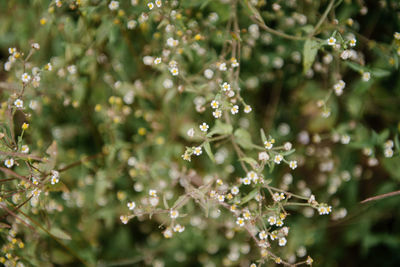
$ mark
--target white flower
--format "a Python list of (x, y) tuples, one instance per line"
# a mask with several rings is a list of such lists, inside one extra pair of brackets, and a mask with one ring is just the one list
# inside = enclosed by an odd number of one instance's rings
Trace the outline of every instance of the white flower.
[(394, 144), (393, 140), (387, 140), (384, 145), (385, 148), (393, 148)]
[(275, 225), (277, 221), (276, 217), (274, 216), (270, 216), (268, 219), (268, 223), (271, 225)]
[(14, 163), (14, 160), (11, 158), (7, 159), (4, 161), (5, 166), (8, 168), (9, 168), (13, 167)]
[(238, 217), (236, 221), (236, 224), (240, 226), (240, 227), (244, 226), (245, 222), (245, 221), (242, 217)]
[(343, 88), (344, 90), (346, 83), (342, 80), (338, 80), (340, 81), (336, 83), (333, 87), (336, 95), (340, 96), (343, 92)]
[(234, 105), (231, 109), (231, 113), (234, 115), (238, 113), (239, 112), (239, 108), (238, 105)]
[(353, 38), (349, 40), (349, 45), (352, 47), (356, 46), (356, 40), (357, 39)]
[(297, 168), (297, 161), (290, 161), (289, 164), (290, 168), (294, 170), (295, 169)]
[(173, 233), (170, 227), (168, 227), (163, 233), (164, 237), (167, 238), (171, 238), (173, 235)]
[(279, 237), (279, 243), (278, 241), (279, 246), (285, 246), (287, 242), (287, 241), (285, 237), (281, 237), (280, 239)]
[(252, 110), (251, 106), (247, 105), (245, 105), (244, 110), (245, 113), (250, 113)]
[(207, 132), (209, 128), (209, 124), (208, 126), (204, 121), (203, 124), (202, 123), (199, 127), (201, 131), (206, 132)]
[(211, 107), (214, 109), (217, 109), (219, 106), (219, 102), (217, 100), (213, 100), (211, 103)]
[(148, 7), (151, 11), (154, 7), (154, 4), (151, 2), (147, 4)]
[(119, 2), (117, 1), (111, 1), (108, 7), (109, 7), (110, 10), (115, 10), (119, 8)]
[(276, 192), (277, 193), (274, 193), (272, 197), (275, 202), (278, 202), (285, 199), (285, 197), (284, 193), (280, 193)]
[(185, 229), (185, 227), (180, 225), (181, 224), (178, 224), (174, 226), (173, 231), (175, 232), (179, 232), (180, 233), (184, 231)]
[(132, 201), (132, 202), (127, 203), (127, 208), (128, 206), (129, 210), (134, 210), (136, 206), (135, 202)]
[(128, 20), (127, 27), (129, 29), (133, 29), (137, 26), (137, 22), (134, 20), (130, 20), (129, 22)]
[(149, 191), (149, 195), (152, 197), (157, 197), (157, 191), (153, 189), (150, 189)]
[(390, 148), (386, 148), (384, 151), (384, 153), (385, 157), (390, 158), (393, 156), (393, 150)]
[(31, 80), (31, 76), (27, 73), (23, 73), (21, 76), (21, 81), (22, 79), (23, 83), (27, 83)]
[(364, 72), (362, 75), (362, 80), (366, 82), (370, 80), (371, 76), (370, 72)]
[(231, 88), (230, 84), (226, 82), (224, 82), (221, 86), (222, 90), (225, 91), (229, 91)]
[(154, 64), (156, 64), (156, 65), (161, 63), (162, 61), (160, 57), (158, 57), (154, 60)]
[(221, 63), (219, 66), (219, 70), (222, 71), (226, 71), (227, 70), (226, 63)]
[(241, 181), (243, 184), (248, 185), (251, 183), (251, 179), (247, 177), (243, 178), (242, 177)]
[(198, 156), (202, 154), (202, 148), (200, 147), (196, 147), (193, 149), (193, 153)]
[(59, 172), (55, 170), (52, 170), (51, 173), (51, 178), (50, 180), (52, 185), (53, 185), (59, 182)]
[(336, 39), (334, 37), (330, 37), (327, 41), (328, 45), (332, 46), (336, 44)]
[(219, 109), (217, 109), (212, 113), (215, 118), (220, 118), (222, 115), (222, 111)]
[(75, 74), (77, 71), (77, 69), (75, 65), (69, 65), (67, 68), (68, 72), (71, 74)]
[(174, 39), (171, 37), (167, 39), (167, 45), (171, 47), (177, 46), (179, 43), (179, 41)]
[(179, 214), (180, 213), (176, 210), (172, 210), (171, 208), (170, 213), (170, 218), (174, 219), (178, 218)]
[(25, 154), (29, 153), (29, 147), (27, 145), (23, 145), (21, 148), (21, 152)]
[(157, 206), (159, 202), (159, 198), (157, 197), (152, 197), (151, 196), (150, 201), (151, 206), (155, 207), (156, 206)]
[(231, 192), (233, 195), (237, 195), (239, 192), (239, 188), (237, 186), (233, 186), (235, 187), (232, 187)]
[(269, 156), (267, 152), (263, 151), (265, 152), (261, 152), (258, 154), (258, 158), (260, 161), (264, 161), (269, 160)]
[(322, 203), (317, 209), (320, 215), (326, 215), (330, 213), (332, 209), (332, 207)]
[(194, 130), (195, 129), (191, 128), (187, 131), (187, 135), (190, 137), (193, 137), (194, 135)]
[(127, 224), (129, 220), (127, 216), (123, 215), (122, 216), (121, 214), (120, 219), (123, 224)]
[(157, 7), (161, 7), (162, 5), (162, 1), (160, 0), (156, 0), (155, 3)]
[[(394, 38), (397, 40), (400, 40), (400, 32), (395, 32), (394, 34)], [(15, 49), (15, 48), (14, 47), (14, 49)]]
[(344, 144), (348, 144), (349, 143), (351, 138), (350, 137), (349, 135), (342, 135), (341, 138), (341, 143)]
[(214, 72), (210, 69), (206, 69), (204, 72), (204, 76), (208, 79), (212, 79), (212, 78), (214, 74)]
[(274, 161), (276, 164), (280, 164), (280, 163), (283, 159), (282, 155), (279, 154), (274, 157)]
[(22, 108), (23, 106), (23, 101), (21, 99), (17, 99), (14, 101), (14, 105), (18, 108)]
[(217, 198), (219, 202), (224, 202), (225, 198), (225, 196), (223, 195), (218, 195)]
[(177, 67), (174, 67), (170, 69), (170, 71), (173, 76), (177, 76), (179, 73), (179, 71)]
[(247, 172), (247, 177), (255, 183), (257, 183), (257, 182), (259, 178), (258, 174), (256, 172), (252, 171), (251, 170), (248, 174)]
[(264, 230), (259, 233), (259, 237), (262, 241), (263, 240), (267, 239), (268, 235)]
[(284, 149), (287, 151), (291, 150), (292, 146), (292, 145), (290, 142), (286, 142), (284, 145)]

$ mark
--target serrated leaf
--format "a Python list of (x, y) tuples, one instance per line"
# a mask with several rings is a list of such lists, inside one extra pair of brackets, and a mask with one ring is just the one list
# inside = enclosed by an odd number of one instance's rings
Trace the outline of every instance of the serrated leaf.
[(70, 235), (64, 231), (59, 228), (54, 227), (52, 228), (51, 228), (49, 232), (54, 236), (60, 239), (69, 240), (71, 240), (72, 239)]
[(240, 128), (236, 130), (234, 134), (235, 140), (238, 145), (245, 149), (250, 149), (254, 147), (254, 145), (252, 142), (250, 133), (247, 130)]
[(303, 53), (303, 72), (306, 73), (311, 67), (314, 62), (316, 56), (319, 48), (319, 43), (316, 41), (312, 39), (307, 39), (304, 44)]
[(207, 154), (212, 161), (215, 162), (214, 156), (211, 150), (210, 144), (209, 142), (205, 142), (204, 144), (204, 148)]

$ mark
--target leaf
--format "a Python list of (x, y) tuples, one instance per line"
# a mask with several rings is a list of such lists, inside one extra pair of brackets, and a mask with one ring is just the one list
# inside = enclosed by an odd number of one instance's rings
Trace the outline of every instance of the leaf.
[(210, 144), (209, 142), (205, 142), (204, 144), (204, 148), (207, 154), (212, 161), (215, 162), (214, 156), (211, 150)]
[(232, 125), (227, 124), (222, 122), (218, 120), (217, 120), (215, 124), (208, 134), (206, 135), (209, 137), (213, 136), (214, 134), (225, 135), (229, 135), (231, 134), (233, 130)]
[(397, 133), (394, 139), (395, 149), (396, 147), (397, 151), (400, 151), (400, 147), (399, 136)]
[(245, 149), (250, 149), (254, 147), (254, 145), (252, 142), (250, 133), (247, 130), (240, 128), (236, 130), (234, 134), (236, 143), (240, 146)]
[(70, 235), (64, 231), (58, 228), (54, 227), (52, 228), (51, 228), (49, 232), (54, 236), (57, 238), (61, 239), (70, 240), (72, 239)]
[(307, 39), (304, 44), (303, 53), (303, 73), (306, 73), (311, 67), (314, 61), (318, 51), (319, 47), (319, 43), (316, 41), (311, 39)]
[(244, 197), (240, 203), (243, 204), (244, 204), (251, 200), (256, 196), (259, 191), (259, 190), (260, 189), (256, 188), (252, 190), (249, 194)]
[(241, 161), (243, 161), (251, 165), (252, 166), (256, 166), (258, 164), (256, 160), (252, 158), (248, 157), (244, 157), (239, 159)]
[(384, 77), (388, 76), (392, 73), (388, 70), (376, 68), (372, 69), (370, 70), (372, 71), (370, 71), (373, 77), (381, 78)]
[(263, 144), (267, 141), (267, 139), (264, 131), (261, 127), (260, 131)]
[(169, 209), (169, 206), (166, 198), (166, 194), (163, 194), (163, 199), (164, 207), (167, 209)]

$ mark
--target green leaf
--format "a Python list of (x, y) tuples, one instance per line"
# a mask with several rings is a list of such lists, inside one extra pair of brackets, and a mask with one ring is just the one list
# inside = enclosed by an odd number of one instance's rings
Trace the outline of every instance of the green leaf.
[(52, 228), (51, 228), (49, 232), (54, 236), (57, 238), (61, 239), (70, 240), (72, 239), (70, 235), (64, 231), (58, 228), (54, 227)]
[(400, 151), (400, 147), (399, 136), (397, 133), (394, 139), (395, 149), (396, 147), (397, 151)]
[(372, 69), (370, 70), (372, 71), (370, 71), (373, 77), (381, 78), (384, 77), (388, 76), (392, 73), (388, 70), (376, 68)]
[(252, 190), (249, 194), (244, 197), (240, 203), (243, 204), (244, 204), (251, 200), (256, 196), (259, 191), (259, 190), (260, 189), (256, 188)]
[(236, 130), (234, 134), (236, 143), (240, 146), (245, 149), (250, 149), (254, 147), (254, 145), (252, 142), (250, 133), (247, 130), (240, 128)]
[(214, 134), (225, 135), (229, 135), (231, 134), (233, 130), (232, 125), (231, 125), (224, 123), (220, 122), (222, 121), (217, 120), (215, 124), (208, 134), (206, 135), (209, 137), (213, 136)]
[(251, 165), (252, 166), (256, 166), (258, 164), (256, 160), (252, 158), (248, 157), (244, 157), (239, 159), (241, 161), (243, 161)]
[(209, 142), (205, 142), (204, 144), (204, 148), (207, 154), (212, 161), (215, 162), (214, 156), (211, 150), (210, 144)]
[(264, 131), (261, 127), (260, 131), (263, 144), (267, 141), (267, 139)]
[(314, 61), (318, 51), (319, 47), (319, 43), (316, 41), (312, 39), (307, 39), (304, 44), (303, 53), (303, 72), (306, 73), (311, 67)]

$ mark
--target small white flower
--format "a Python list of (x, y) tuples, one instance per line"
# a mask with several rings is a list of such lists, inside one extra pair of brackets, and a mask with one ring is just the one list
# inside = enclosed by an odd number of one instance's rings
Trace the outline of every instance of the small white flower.
[(247, 177), (243, 178), (242, 177), (241, 181), (243, 184), (248, 185), (251, 183), (251, 179)]
[(179, 73), (179, 71), (177, 67), (174, 67), (170, 69), (170, 71), (173, 76), (177, 76)]
[(328, 45), (332, 46), (336, 44), (336, 39), (334, 37), (330, 37), (327, 41)]
[(279, 154), (274, 157), (274, 161), (276, 164), (280, 164), (283, 159), (283, 156)]
[(187, 132), (187, 134), (189, 137), (193, 137), (195, 132), (193, 128), (190, 128)]
[[(394, 34), (394, 38), (397, 40), (400, 40), (400, 32), (395, 32)], [(14, 47), (14, 49), (15, 49), (15, 48)]]
[(226, 82), (224, 82), (221, 86), (222, 90), (225, 91), (229, 91), (231, 88), (230, 84)]
[(184, 231), (185, 229), (185, 227), (180, 225), (181, 224), (178, 224), (174, 226), (173, 229), (174, 232), (179, 232), (180, 233)]
[(265, 141), (264, 143), (264, 147), (269, 150), (272, 149), (273, 146), (273, 142), (269, 141)]
[(226, 71), (227, 70), (226, 63), (221, 63), (219, 66), (219, 70), (222, 71)]
[(27, 83), (31, 80), (31, 76), (27, 73), (23, 73), (21, 76), (21, 81), (22, 79), (23, 83)]
[(135, 202), (132, 201), (132, 202), (127, 203), (127, 208), (128, 206), (129, 210), (134, 210), (136, 206)]
[(155, 3), (157, 7), (161, 7), (162, 5), (162, 1), (160, 0), (156, 0)]
[(155, 58), (153, 62), (154, 62), (155, 65), (157, 65), (161, 63), (162, 61), (160, 57), (156, 57), (158, 58)]
[(243, 227), (245, 223), (245, 221), (242, 217), (238, 217), (236, 221), (236, 224), (240, 226), (241, 227)]
[(245, 113), (250, 113), (252, 110), (251, 106), (247, 105), (245, 105), (244, 110)]
[(53, 185), (59, 182), (59, 172), (55, 170), (52, 170), (51, 173), (51, 178), (50, 180), (52, 185)]
[(239, 108), (238, 105), (234, 105), (231, 109), (231, 113), (234, 115), (238, 113), (239, 112)]
[(153, 189), (150, 189), (149, 191), (149, 195), (152, 197), (157, 197), (157, 191)]
[(356, 46), (356, 41), (358, 41), (354, 38), (353, 38), (349, 40), (349, 45), (352, 47)]
[(342, 135), (341, 138), (341, 143), (344, 144), (348, 144), (349, 143), (351, 139), (349, 135)]
[(29, 147), (27, 145), (23, 145), (21, 148), (21, 152), (25, 154), (29, 153)]
[(320, 215), (326, 215), (330, 213), (332, 209), (332, 207), (322, 203), (318, 208), (318, 211)]
[(269, 160), (269, 156), (267, 152), (263, 151), (265, 152), (261, 152), (258, 154), (258, 158), (260, 161), (264, 161)]
[(211, 103), (211, 107), (214, 109), (217, 109), (219, 106), (219, 102), (217, 100), (213, 100)]
[(291, 150), (292, 146), (292, 145), (290, 142), (286, 142), (284, 145), (284, 149), (287, 151)]
[(210, 69), (206, 69), (204, 72), (204, 76), (208, 79), (212, 79), (212, 78), (214, 74), (214, 72)]
[(268, 223), (271, 225), (275, 225), (277, 221), (276, 217), (274, 216), (270, 216), (268, 219)]
[(222, 116), (222, 111), (219, 109), (217, 109), (212, 113), (214, 117), (218, 119), (219, 118)]
[(235, 187), (232, 187), (231, 192), (233, 195), (237, 195), (239, 192), (239, 188), (237, 186), (233, 186)]
[(14, 101), (14, 105), (18, 108), (22, 108), (23, 106), (23, 101), (21, 99), (17, 99)]
[(371, 76), (370, 72), (364, 72), (362, 75), (362, 80), (366, 82), (370, 80)]
[(115, 10), (119, 8), (119, 2), (117, 1), (111, 1), (109, 5), (108, 6), (110, 10)]
[(219, 202), (224, 202), (225, 198), (225, 196), (223, 195), (219, 195), (218, 194), (217, 199)]
[(193, 149), (193, 153), (198, 156), (202, 154), (202, 148), (200, 147), (196, 147)]
[(340, 96), (340, 94), (341, 96), (343, 92), (343, 88), (344, 90), (346, 83), (342, 80), (338, 80), (340, 81), (336, 83), (333, 87), (336, 95)]
[(123, 224), (127, 224), (129, 220), (127, 216), (123, 215), (122, 216), (121, 214), (120, 219)]
[(14, 159), (10, 158), (8, 160), (7, 158), (4, 162), (4, 163), (7, 168), (9, 168), (13, 167), (14, 163)]
[(178, 218), (179, 214), (180, 213), (176, 210), (170, 210), (170, 218), (174, 219)]
[(384, 153), (385, 157), (390, 158), (393, 156), (393, 150), (390, 148), (386, 148), (384, 151)]
[(262, 241), (263, 240), (267, 239), (268, 235), (264, 230), (259, 233), (259, 237)]
[(281, 237), (280, 239), (279, 237), (279, 243), (278, 241), (279, 246), (285, 246), (287, 242), (287, 241), (285, 237)]
[(253, 171), (249, 171), (251, 172), (247, 173), (247, 177), (255, 183), (257, 183), (259, 179), (259, 177), (257, 173)]
[(132, 29), (133, 29), (137, 26), (137, 22), (134, 20), (130, 20), (129, 22), (128, 20), (127, 27), (127, 28), (131, 30)]
[(37, 43), (32, 43), (31, 47), (34, 49), (39, 50), (40, 49), (40, 45)]
[(207, 132), (209, 128), (209, 124), (208, 126), (204, 121), (203, 124), (202, 123), (199, 127), (201, 131), (206, 132)]
[(297, 161), (290, 161), (289, 164), (290, 168), (294, 170), (295, 169), (297, 168)]
[(147, 4), (148, 7), (151, 11), (154, 7), (154, 4), (151, 2)]

